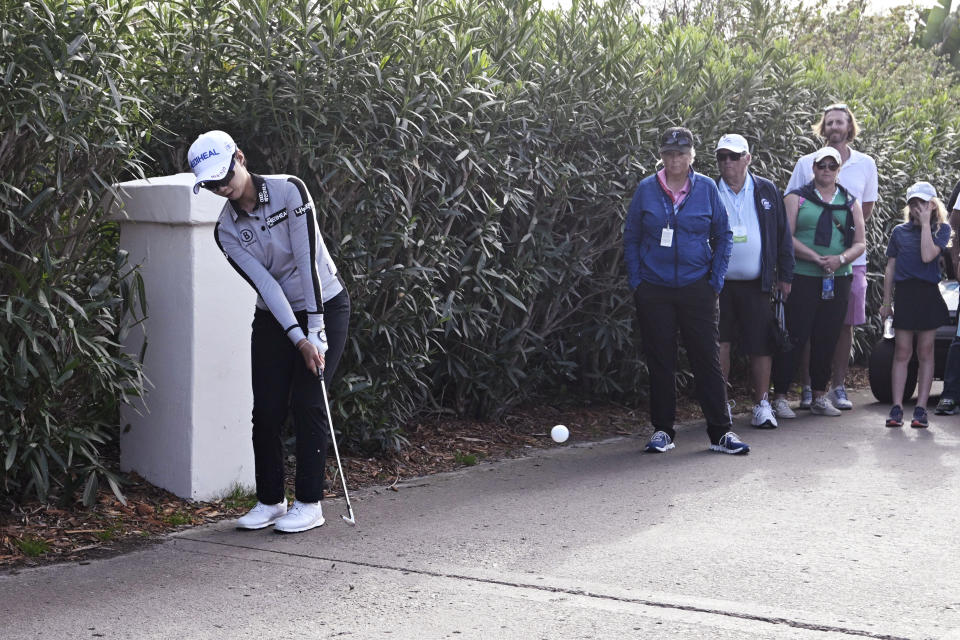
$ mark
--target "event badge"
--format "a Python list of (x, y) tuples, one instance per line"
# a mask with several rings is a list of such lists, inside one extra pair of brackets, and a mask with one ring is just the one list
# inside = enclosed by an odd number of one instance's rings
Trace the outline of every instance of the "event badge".
[(660, 242), (660, 246), (664, 247), (668, 247), (672, 246), (672, 242), (674, 230), (668, 227), (663, 229)]
[(748, 240), (747, 234), (747, 230), (745, 225), (735, 225), (731, 227), (733, 235), (733, 242), (738, 243), (746, 243)]

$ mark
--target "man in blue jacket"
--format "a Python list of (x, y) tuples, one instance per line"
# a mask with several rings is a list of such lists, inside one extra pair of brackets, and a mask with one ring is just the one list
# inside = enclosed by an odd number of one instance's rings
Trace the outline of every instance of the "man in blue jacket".
[(649, 371), (650, 413), (655, 432), (644, 449), (649, 453), (664, 452), (675, 447), (677, 332), (681, 334), (696, 383), (696, 395), (705, 417), (711, 450), (734, 454), (748, 453), (749, 448), (731, 429), (725, 386), (718, 355), (718, 300), (731, 253), (732, 237), (727, 215), (715, 182), (708, 177), (693, 171), (691, 166), (695, 155), (692, 132), (682, 126), (665, 130), (660, 142), (660, 153), (664, 168), (639, 183), (629, 207), (624, 232), (624, 257), (630, 286), (633, 291), (643, 337), (643, 348)]
[(776, 428), (778, 424), (767, 395), (770, 384), (773, 348), (771, 331), (773, 320), (771, 297), (776, 288), (785, 300), (790, 292), (794, 265), (793, 238), (786, 217), (782, 194), (773, 182), (749, 172), (751, 157), (747, 140), (739, 134), (727, 134), (720, 138), (716, 148), (717, 163), (721, 176), (716, 180), (720, 195), (727, 211), (733, 236), (733, 248), (719, 302), (720, 311), (719, 330), (721, 368), (725, 378), (729, 380), (731, 342), (739, 336), (739, 350), (749, 356), (754, 400), (752, 426), (760, 428)]

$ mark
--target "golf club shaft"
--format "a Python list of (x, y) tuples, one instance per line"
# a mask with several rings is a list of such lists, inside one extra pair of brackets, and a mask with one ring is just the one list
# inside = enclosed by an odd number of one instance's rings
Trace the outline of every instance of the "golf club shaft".
[(354, 523), (355, 521), (351, 505), (344, 472), (338, 450), (337, 442), (331, 414), (331, 410), (326, 387), (322, 371), (319, 374), (324, 398), (325, 406), (330, 432), (331, 439), (340, 475), (346, 503), (349, 515), (349, 522)]

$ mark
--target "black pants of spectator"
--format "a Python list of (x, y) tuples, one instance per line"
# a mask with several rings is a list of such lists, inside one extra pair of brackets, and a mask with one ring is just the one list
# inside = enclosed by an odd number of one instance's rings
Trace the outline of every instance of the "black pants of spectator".
[(846, 314), (853, 275), (834, 277), (834, 298), (827, 300), (821, 299), (822, 277), (795, 274), (790, 293), (785, 306), (786, 323), (793, 347), (790, 351), (776, 355), (774, 359), (773, 372), (775, 394), (787, 394), (804, 346), (809, 339), (810, 346), (809, 370), (812, 389), (819, 391), (825, 391), (830, 380), (833, 356)]
[(705, 277), (704, 278), (687, 286), (676, 288), (659, 286), (643, 282), (635, 289), (634, 296), (642, 334), (643, 349), (649, 373), (651, 423), (656, 430), (665, 431), (673, 440), (675, 436), (676, 398), (675, 376), (678, 354), (678, 332), (683, 341), (695, 380), (697, 398), (706, 420), (708, 436), (714, 445), (731, 427), (727, 405), (726, 387), (720, 366), (718, 347), (718, 297)]
[(945, 363), (943, 389), (940, 397), (952, 400), (955, 402), (960, 402), (960, 336), (954, 338), (949, 347)]
[[(296, 462), (295, 495), (302, 502), (317, 502), (322, 500), (329, 427), (326, 418), (322, 388), (319, 379), (307, 369), (301, 354), (269, 311), (257, 309), (253, 320), (251, 343), (253, 402), (253, 440), (257, 499), (264, 504), (277, 504), (284, 499), (284, 462), (282, 440), (282, 429), (291, 411), (296, 437)], [(345, 290), (324, 304), (324, 316), (328, 347), (325, 357), (324, 380), (329, 387), (346, 344), (350, 307), (349, 296)], [(305, 311), (295, 314), (302, 328), (306, 331), (307, 319)]]

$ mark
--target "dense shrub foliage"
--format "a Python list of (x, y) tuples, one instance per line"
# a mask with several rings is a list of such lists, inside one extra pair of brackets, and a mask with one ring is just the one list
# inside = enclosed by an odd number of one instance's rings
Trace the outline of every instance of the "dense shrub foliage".
[(0, 58), (0, 292), (0, 491), (15, 498), (31, 492), (43, 499), (53, 492), (69, 497), (80, 488), (87, 502), (95, 495), (100, 479), (106, 479), (118, 494), (117, 481), (101, 464), (101, 448), (116, 438), (117, 407), (129, 396), (139, 394), (144, 384), (139, 362), (118, 349), (124, 330), (140, 313), (139, 280), (117, 247), (116, 231), (104, 222), (103, 212), (113, 180), (136, 169), (138, 102), (122, 92), (129, 48), (128, 16), (115, 7), (4, 3), (3, 7)]
[[(185, 150), (200, 131), (219, 127), (233, 134), (257, 171), (294, 173), (305, 179), (321, 209), (323, 229), (353, 298), (355, 313), (335, 403), (353, 443), (378, 447), (402, 444), (401, 425), (424, 411), (493, 416), (535, 394), (568, 394), (633, 402), (643, 390), (646, 371), (634, 344), (632, 307), (621, 266), (620, 238), (626, 203), (636, 182), (656, 168), (656, 134), (668, 125), (685, 124), (701, 138), (696, 168), (713, 175), (712, 145), (723, 132), (738, 131), (752, 141), (755, 170), (785, 185), (796, 158), (820, 145), (809, 132), (823, 104), (848, 101), (864, 127), (857, 147), (878, 158), (882, 194), (869, 229), (871, 273), (879, 277), (886, 236), (910, 181), (924, 177), (946, 191), (960, 173), (954, 140), (960, 116), (947, 65), (932, 53), (913, 46), (915, 14), (906, 9), (882, 18), (864, 16), (860, 2), (828, 15), (773, 0), (688, 3), (649, 13), (624, 0), (574, 2), (569, 10), (542, 10), (538, 0), (202, 0), (160, 3), (103, 1), (89, 5), (72, 2), (45, 10), (39, 1), (4, 16), (34, 42), (58, 52), (52, 59), (23, 40), (4, 42), (2, 74), (11, 55), (30, 72), (7, 74), (7, 84), (26, 94), (39, 81), (77, 84), (61, 109), (41, 109), (28, 99), (4, 106), (4, 130), (26, 131), (18, 120), (42, 117), (64, 128), (47, 141), (37, 132), (32, 150), (4, 156), (4, 269), (22, 259), (26, 282), (45, 282), (42, 248), (9, 235), (28, 226), (41, 243), (53, 243), (51, 271), (98, 283), (108, 272), (86, 264), (60, 265), (62, 237), (83, 238), (85, 261), (113, 257), (113, 237), (98, 232), (104, 186), (148, 155), (151, 175), (185, 171)], [(106, 279), (111, 322), (80, 322), (112, 342), (132, 301), (121, 266)], [(83, 204), (76, 211), (60, 197), (43, 200), (45, 189), (65, 189), (54, 176), (65, 155), (82, 152), (70, 167)], [(112, 389), (136, 389), (137, 367), (111, 347), (106, 349), (117, 364)], [(16, 452), (4, 478), (10, 487), (29, 482)], [(14, 295), (4, 286), (2, 303), (24, 299), (42, 309), (36, 287)], [(7, 159), (26, 152), (36, 165), (24, 174), (12, 173)], [(872, 323), (856, 337), (858, 353), (868, 347), (877, 332)], [(3, 395), (4, 420), (28, 395)], [(31, 15), (65, 15), (45, 32)], [(63, 303), (53, 316), (60, 323), (77, 308)], [(70, 232), (80, 211), (89, 221), (79, 234)], [(56, 415), (56, 424), (76, 427), (73, 414)], [(98, 16), (74, 27), (65, 16)], [(26, 224), (30, 212), (49, 225)]]

